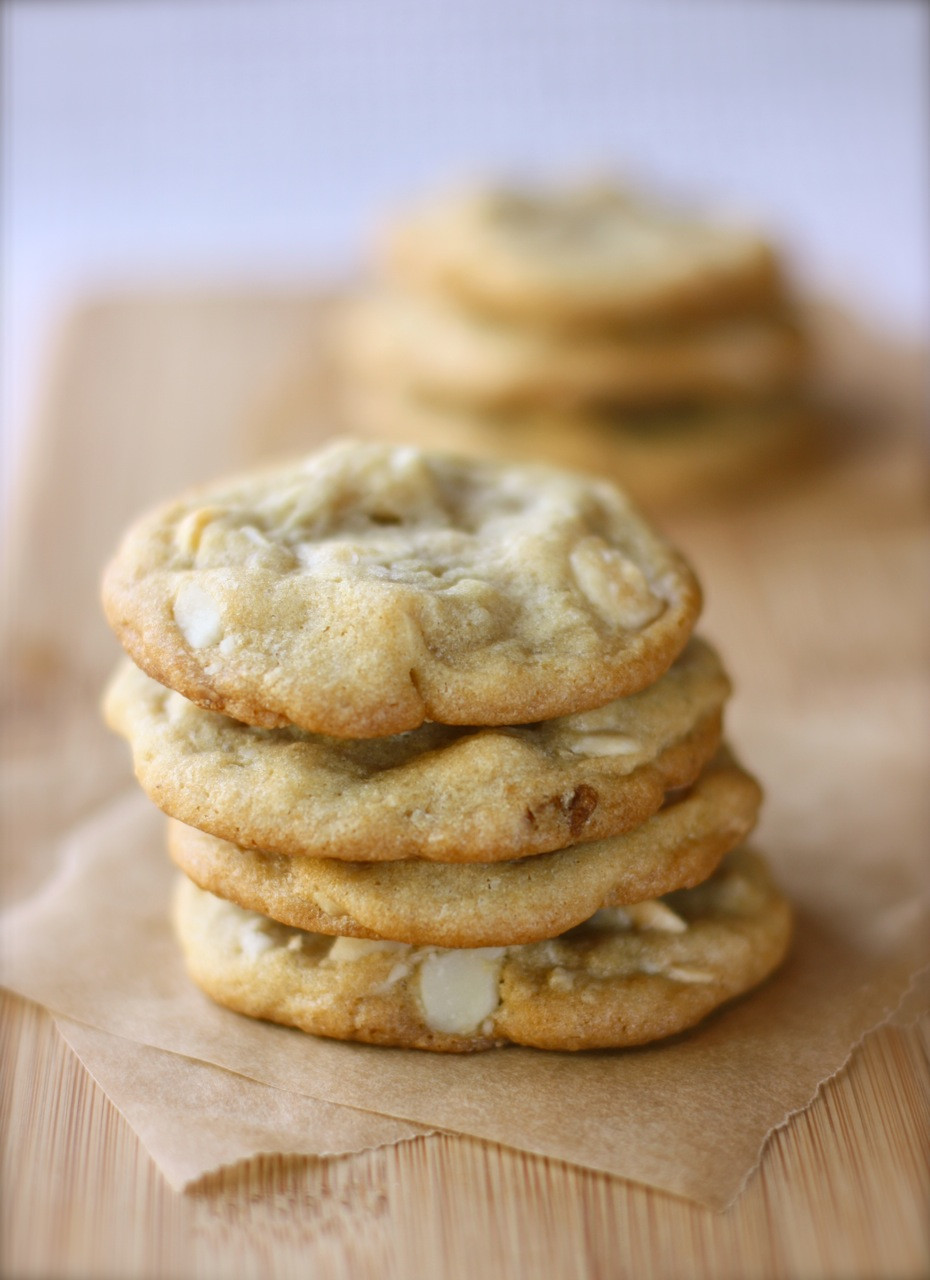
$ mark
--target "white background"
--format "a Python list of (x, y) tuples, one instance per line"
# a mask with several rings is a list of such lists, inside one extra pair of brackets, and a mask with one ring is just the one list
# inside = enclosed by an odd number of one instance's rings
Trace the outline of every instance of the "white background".
[(37, 368), (56, 317), (85, 292), (126, 283), (290, 281), (337, 275), (358, 260), (374, 211), (418, 189), (471, 172), (609, 168), (757, 216), (787, 245), (805, 281), (855, 306), (875, 323), (911, 333), (926, 330), (928, 313), (927, 5), (917, 0), (281, 0), (7, 0), (3, 7), (2, 358), (5, 465), (39, 393)]

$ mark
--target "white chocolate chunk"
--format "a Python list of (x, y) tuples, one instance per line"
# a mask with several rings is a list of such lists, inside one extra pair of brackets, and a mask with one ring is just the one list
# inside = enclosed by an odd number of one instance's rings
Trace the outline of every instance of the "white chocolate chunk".
[(705, 971), (683, 966), (674, 966), (665, 970), (665, 975), (675, 981), (690, 984), (699, 984), (714, 982), (714, 975)]
[(574, 986), (574, 974), (568, 970), (562, 967), (555, 967), (550, 973), (548, 979), (548, 984), (551, 989), (560, 992), (565, 992), (571, 990)]
[(628, 904), (624, 909), (635, 927), (639, 929), (675, 933), (681, 933), (687, 930), (687, 923), (660, 899), (654, 899), (635, 904)]
[(411, 950), (407, 944), (381, 939), (368, 939), (349, 937), (336, 937), (328, 953), (328, 959), (335, 962), (352, 962), (363, 958), (380, 951), (394, 951)]
[(377, 995), (387, 994), (393, 987), (409, 976), (411, 969), (410, 962), (399, 961), (393, 965), (386, 978), (383, 982), (372, 988), (372, 994)]
[(568, 751), (575, 755), (586, 755), (592, 757), (614, 757), (624, 755), (635, 755), (643, 749), (641, 744), (627, 735), (607, 732), (596, 733), (578, 733), (567, 742)]
[(490, 948), (437, 950), (428, 954), (421, 964), (419, 975), (420, 997), (427, 1025), (437, 1032), (462, 1035), (471, 1034), (496, 1011), (499, 1001), (499, 976), (505, 948)]
[(166, 719), (170, 725), (182, 725), (191, 712), (191, 703), (181, 695), (172, 691), (167, 693), (164, 699), (164, 711)]
[(246, 921), (239, 933), (239, 944), (241, 952), (248, 957), (255, 957), (273, 948), (275, 944), (272, 938), (262, 928), (262, 920), (258, 918), (253, 918)]
[(199, 649), (216, 644), (223, 636), (222, 620), (216, 603), (204, 588), (194, 581), (187, 580), (182, 585), (174, 601), (173, 616), (185, 639), (192, 649)]
[(658, 617), (664, 607), (662, 601), (653, 594), (642, 571), (619, 551), (609, 545), (600, 537), (593, 535), (582, 539), (571, 553), (569, 560), (578, 587), (589, 602), (607, 622), (629, 630), (641, 629)]
[(174, 534), (175, 544), (181, 552), (191, 556), (196, 554), (203, 534), (208, 525), (226, 514), (225, 508), (211, 505), (193, 509), (179, 521)]
[(339, 917), (345, 914), (344, 908), (333, 899), (321, 892), (315, 890), (314, 897), (315, 901), (318, 907), (329, 916), (334, 918)]
[(338, 581), (345, 577), (361, 575), (365, 570), (360, 549), (347, 543), (321, 544), (311, 541), (301, 541), (294, 546), (293, 551), (301, 567), (320, 578)]

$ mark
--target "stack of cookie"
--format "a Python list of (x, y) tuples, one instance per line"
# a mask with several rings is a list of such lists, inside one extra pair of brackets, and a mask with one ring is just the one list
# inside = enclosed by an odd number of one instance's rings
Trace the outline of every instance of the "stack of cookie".
[(613, 186), (551, 191), (502, 189), (439, 198), (397, 220), (384, 235), (380, 287), (346, 305), (336, 329), (350, 421), (381, 435), (480, 454), (541, 459), (608, 472), (646, 502), (677, 499), (757, 478), (799, 457), (810, 438), (812, 417), (804, 392), (809, 347), (771, 245), (757, 235), (645, 202)]
[(195, 492), (145, 517), (130, 530), (104, 578), (106, 614), (130, 656), (106, 693), (106, 719), (131, 743), (137, 775), (148, 795), (170, 815), (169, 851), (182, 872), (174, 919), (191, 975), (212, 997), (234, 1009), (331, 1037), (449, 1051), (480, 1049), (509, 1042), (561, 1049), (638, 1044), (679, 1031), (766, 977), (786, 952), (791, 916), (757, 855), (735, 848), (755, 824), (760, 789), (721, 746), (722, 712), (731, 687), (712, 647), (690, 634), (700, 608), (700, 590), (689, 567), (608, 483), (547, 467), (480, 462), (385, 445), (338, 443), (296, 464), (249, 475)]

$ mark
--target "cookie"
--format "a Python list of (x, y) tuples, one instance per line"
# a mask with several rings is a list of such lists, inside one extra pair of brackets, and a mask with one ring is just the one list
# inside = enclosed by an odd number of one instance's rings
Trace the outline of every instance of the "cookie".
[(657, 809), (668, 789), (689, 784), (717, 748), (722, 710), (731, 686), (713, 648), (694, 637), (674, 665), (655, 685), (593, 711), (521, 727), (467, 730), (431, 723), (402, 735), (370, 740), (333, 739), (292, 728), (261, 730), (206, 711), (163, 687), (126, 662), (105, 695), (104, 712), (111, 726), (130, 740), (137, 776), (149, 796), (170, 815), (228, 840), (268, 852), (377, 861), (414, 858), (487, 862), (540, 852), (630, 829)]
[(528, 325), (511, 325), (451, 307), (432, 297), (383, 291), (355, 300), (344, 307), (337, 326), (341, 361), (347, 375), (369, 381), (373, 389), (386, 387), (469, 409), (551, 409), (606, 402), (619, 407), (676, 406), (693, 401), (761, 400), (796, 386), (805, 366), (806, 344), (797, 325), (785, 314), (751, 315), (658, 332), (565, 335)]
[(302, 461), (205, 487), (144, 517), (129, 531), (103, 579), (106, 616), (132, 658), (151, 676), (205, 707), (266, 728), (289, 724), (332, 736), (367, 738), (409, 731), (429, 720), (458, 725), (520, 724), (596, 707), (645, 687), (660, 677), (685, 645), (700, 608), (700, 589), (686, 561), (648, 526), (620, 490), (599, 479), (533, 465), (503, 465), (375, 444), (341, 442)]
[(782, 295), (780, 272), (772, 247), (757, 234), (642, 200), (616, 187), (603, 185), (561, 189), (493, 188), (438, 197), (396, 219), (384, 234), (380, 262), (387, 278), (402, 288), (435, 293), (475, 310), (506, 319), (563, 328), (662, 325), (774, 305)]
[(730, 853), (713, 876), (700, 885), (632, 908), (610, 908), (556, 939), (513, 946), (469, 949), (414, 947), (402, 943), (329, 936), (290, 928), (207, 893), (182, 875), (175, 900), (175, 926), (192, 979), (214, 1000), (241, 1013), (290, 1025), (321, 1036), (441, 1051), (470, 1051), (510, 1042), (561, 1051), (645, 1044), (692, 1027), (718, 1006), (761, 982), (782, 960), (790, 940), (791, 914), (759, 857), (743, 849)]
[(479, 412), (441, 404), (385, 388), (379, 391), (360, 383), (345, 391), (344, 413), (357, 429), (374, 437), (428, 447), (440, 440), (459, 454), (485, 458), (535, 459), (592, 470), (612, 478), (639, 501), (650, 506), (681, 504), (729, 494), (746, 493), (809, 462), (818, 449), (821, 432), (817, 407), (798, 398), (753, 404), (680, 406), (661, 410), (621, 410), (605, 405), (563, 410)]
[(710, 875), (723, 855), (747, 837), (755, 823), (761, 798), (760, 786), (723, 752), (685, 793), (677, 793), (652, 817), (629, 833), (544, 854), (494, 864), (431, 864), (420, 861), (350, 863), (328, 858), (291, 857), (250, 851), (173, 820), (169, 825), (169, 850), (175, 863), (201, 888), (285, 924), (313, 932), (457, 948), (525, 943), (555, 936), (587, 919), (599, 908), (638, 902), (698, 883)]

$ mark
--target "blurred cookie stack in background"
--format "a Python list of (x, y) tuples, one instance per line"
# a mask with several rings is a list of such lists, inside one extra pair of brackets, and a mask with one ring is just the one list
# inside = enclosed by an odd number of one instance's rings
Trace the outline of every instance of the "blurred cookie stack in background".
[(346, 425), (396, 439), (481, 454), (548, 460), (608, 473), (648, 505), (738, 488), (783, 470), (808, 451), (814, 418), (806, 388), (810, 347), (774, 248), (759, 234), (650, 202), (617, 187), (602, 185), (554, 190), (489, 189), (438, 197), (397, 218), (383, 233), (378, 256), (379, 283), (343, 307), (336, 336)]

